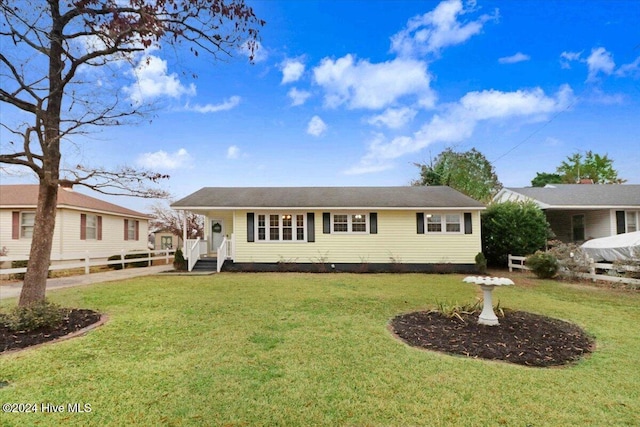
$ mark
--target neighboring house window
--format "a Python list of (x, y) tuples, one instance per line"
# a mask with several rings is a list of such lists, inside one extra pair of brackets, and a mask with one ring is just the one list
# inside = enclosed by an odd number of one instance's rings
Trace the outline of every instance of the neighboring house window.
[(461, 216), (460, 214), (425, 214), (426, 222), (426, 233), (460, 233), (462, 229)]
[(632, 211), (627, 211), (626, 214), (626, 232), (628, 233), (638, 231), (638, 222), (639, 220), (640, 212)]
[(20, 219), (20, 238), (32, 238), (33, 234), (34, 227), (35, 221), (35, 212), (21, 212)]
[(368, 233), (368, 215), (363, 213), (354, 213), (344, 214), (332, 214), (332, 233)]
[(172, 236), (161, 236), (161, 249), (163, 250), (168, 249), (172, 249), (173, 247), (173, 245)]
[(258, 214), (256, 226), (258, 241), (306, 241), (306, 220), (304, 214), (280, 213), (272, 214)]
[(125, 219), (124, 222), (124, 240), (139, 240), (139, 221), (135, 220)]
[(81, 214), (80, 219), (80, 240), (102, 240), (102, 217), (97, 215), (89, 214)]
[(572, 215), (572, 237), (574, 242), (585, 241), (585, 216), (582, 214), (578, 215)]

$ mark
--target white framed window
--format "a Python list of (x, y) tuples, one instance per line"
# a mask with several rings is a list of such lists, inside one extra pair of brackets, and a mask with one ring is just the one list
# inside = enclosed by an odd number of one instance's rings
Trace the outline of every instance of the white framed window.
[(636, 211), (626, 211), (626, 232), (628, 233), (638, 231), (638, 223), (640, 220), (640, 212)]
[(33, 233), (35, 222), (35, 212), (21, 212), (20, 217), (20, 238), (33, 238)]
[(305, 215), (301, 213), (266, 213), (264, 214), (257, 214), (256, 229), (257, 233), (257, 241), (270, 242), (302, 242), (306, 241), (306, 222)]
[(426, 225), (425, 233), (460, 233), (463, 231), (462, 222), (462, 214), (456, 213), (425, 213)]
[(338, 214), (332, 214), (332, 222), (331, 227), (332, 233), (338, 234), (345, 233), (365, 234), (369, 232), (369, 216), (365, 213), (340, 213)]
[(127, 223), (127, 240), (136, 240), (136, 225), (137, 221), (133, 220), (128, 220)]

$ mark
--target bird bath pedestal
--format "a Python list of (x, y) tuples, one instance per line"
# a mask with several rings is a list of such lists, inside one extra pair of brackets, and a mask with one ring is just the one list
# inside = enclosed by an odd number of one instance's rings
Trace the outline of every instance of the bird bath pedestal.
[(507, 278), (473, 276), (469, 276), (462, 280), (467, 283), (472, 283), (480, 286), (483, 291), (483, 309), (478, 319), (478, 324), (493, 326), (500, 325), (497, 317), (493, 310), (492, 297), (492, 292), (494, 288), (498, 286), (512, 285), (515, 283)]

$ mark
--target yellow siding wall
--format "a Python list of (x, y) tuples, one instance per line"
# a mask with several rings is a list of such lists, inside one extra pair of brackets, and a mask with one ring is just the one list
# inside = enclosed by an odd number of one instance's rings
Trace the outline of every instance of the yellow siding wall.
[[(480, 213), (476, 211), (472, 213), (473, 234), (416, 234), (416, 211), (378, 211), (378, 234), (323, 234), (323, 222), (322, 211), (315, 211), (315, 242), (310, 243), (294, 242), (247, 242), (246, 217), (247, 211), (235, 211), (234, 215), (235, 225), (235, 262), (276, 262), (280, 261), (306, 263), (322, 261), (340, 263), (389, 263), (393, 262), (412, 263), (458, 263), (473, 264), (476, 254), (481, 251), (480, 228)], [(453, 211), (449, 213), (460, 213), (463, 220), (463, 211)], [(288, 210), (286, 213), (299, 213)]]

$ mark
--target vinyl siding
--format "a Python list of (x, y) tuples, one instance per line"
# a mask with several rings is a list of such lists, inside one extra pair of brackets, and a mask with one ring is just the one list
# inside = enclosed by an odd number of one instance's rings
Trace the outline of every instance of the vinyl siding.
[[(94, 213), (65, 209), (58, 209), (56, 216), (56, 222), (52, 247), (51, 260), (66, 259), (84, 254), (88, 251), (102, 255), (117, 254), (123, 249), (126, 251), (147, 249), (148, 221), (139, 219), (139, 241), (124, 241), (123, 237), (124, 223), (124, 217), (102, 214), (102, 240), (92, 239), (80, 240), (80, 217), (83, 212), (89, 215)], [(31, 239), (20, 239), (16, 240), (11, 238), (11, 216), (13, 211), (19, 209), (1, 209), (0, 214), (0, 247), (5, 246), (8, 250), (8, 256), (12, 258), (24, 256), (27, 260), (30, 251)]]
[[(288, 262), (310, 263), (322, 261), (340, 263), (388, 263), (392, 262), (411, 263), (474, 263), (474, 257), (481, 251), (480, 230), (480, 213), (476, 210), (472, 215), (473, 233), (439, 234), (416, 234), (416, 211), (378, 211), (377, 234), (323, 234), (322, 211), (313, 211), (315, 215), (315, 242), (247, 242), (246, 217), (247, 211), (234, 211), (235, 231), (235, 262)], [(463, 226), (463, 211), (450, 211), (450, 213), (460, 213)], [(310, 211), (288, 211), (286, 213), (306, 213)]]

